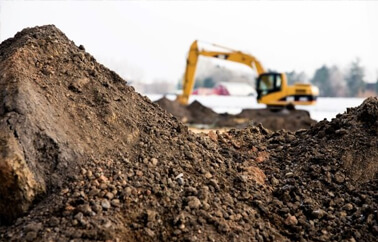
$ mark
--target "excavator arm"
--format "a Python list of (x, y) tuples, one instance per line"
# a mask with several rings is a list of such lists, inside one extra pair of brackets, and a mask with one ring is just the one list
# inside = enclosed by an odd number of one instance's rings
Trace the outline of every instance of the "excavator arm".
[(199, 49), (197, 40), (192, 43), (189, 51), (187, 60), (186, 69), (183, 82), (183, 93), (176, 98), (181, 104), (188, 105), (189, 97), (193, 89), (195, 80), (195, 75), (198, 59), (200, 55), (210, 57), (231, 61), (247, 65), (256, 71), (259, 75), (265, 72), (264, 68), (258, 60), (254, 56), (243, 53), (239, 51), (232, 50), (228, 48), (213, 44), (212, 45), (216, 47), (220, 47), (228, 51), (208, 51)]

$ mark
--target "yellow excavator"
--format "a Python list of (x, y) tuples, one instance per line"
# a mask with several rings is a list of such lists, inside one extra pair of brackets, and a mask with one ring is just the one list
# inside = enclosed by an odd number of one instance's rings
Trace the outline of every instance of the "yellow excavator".
[(177, 97), (177, 101), (184, 105), (188, 105), (189, 97), (192, 92), (195, 80), (195, 75), (198, 59), (200, 55), (210, 57), (231, 61), (247, 65), (257, 72), (258, 76), (256, 84), (257, 98), (258, 103), (266, 104), (269, 107), (275, 107), (282, 108), (289, 105), (311, 105), (315, 104), (319, 92), (318, 88), (309, 84), (295, 84), (290, 87), (287, 83), (287, 79), (285, 73), (266, 72), (262, 65), (254, 56), (225, 47), (214, 44), (210, 44), (213, 46), (224, 49), (226, 51), (209, 51), (198, 48), (198, 43), (196, 39), (192, 44), (189, 51), (187, 59), (186, 69), (183, 82), (183, 93)]

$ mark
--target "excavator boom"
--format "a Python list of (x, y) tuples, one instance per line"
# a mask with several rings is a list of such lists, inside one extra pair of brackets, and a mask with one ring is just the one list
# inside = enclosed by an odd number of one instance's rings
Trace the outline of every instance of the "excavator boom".
[(259, 74), (266, 72), (261, 64), (254, 56), (243, 53), (239, 51), (235, 51), (218, 45), (213, 44), (213, 46), (218, 47), (229, 50), (230, 51), (208, 51), (199, 49), (197, 39), (191, 45), (187, 59), (186, 71), (185, 72), (183, 86), (183, 93), (176, 98), (182, 104), (187, 105), (189, 98), (194, 86), (195, 76), (196, 69), (199, 56), (211, 57), (239, 63), (244, 64), (250, 67), (255, 70)]

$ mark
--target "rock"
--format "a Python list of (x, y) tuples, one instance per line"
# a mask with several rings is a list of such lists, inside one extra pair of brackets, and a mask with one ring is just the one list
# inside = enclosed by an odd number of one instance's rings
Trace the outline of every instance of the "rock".
[(110, 209), (111, 205), (109, 201), (107, 199), (103, 199), (101, 202), (101, 204), (102, 208), (107, 210)]
[(0, 195), (0, 220), (10, 222), (27, 211), (33, 202), (36, 196), (41, 195), (44, 193), (46, 189), (43, 178), (39, 177), (30, 170), (28, 165), (25, 160), (23, 150), (14, 136), (8, 128), (0, 124)]
[(114, 194), (110, 192), (107, 192), (105, 195), (105, 197), (109, 199), (110, 200), (112, 200), (114, 198)]
[(56, 217), (51, 217), (49, 221), (49, 226), (54, 227), (58, 226), (60, 222), (60, 220)]
[(342, 172), (338, 171), (337, 171), (334, 176), (335, 181), (340, 184), (344, 182), (345, 180), (345, 176)]
[(150, 222), (155, 222), (158, 214), (156, 211), (152, 210), (147, 210), (146, 215), (147, 213), (147, 221)]
[(26, 232), (33, 231), (38, 233), (42, 228), (43, 227), (42, 223), (40, 223), (32, 222), (28, 224), (25, 228), (25, 230)]
[(86, 215), (91, 215), (92, 211), (91, 206), (90, 208), (89, 204), (82, 204), (84, 205), (79, 205), (77, 208), (78, 211)]
[(312, 214), (315, 218), (319, 219), (323, 217), (327, 214), (323, 209), (316, 209), (318, 210), (314, 210), (312, 213)]
[(353, 210), (354, 206), (352, 205), (354, 204), (348, 203), (344, 205), (343, 208), (344, 209), (347, 211), (349, 211)]
[(189, 198), (188, 196), (188, 206), (192, 209), (196, 209), (200, 208), (201, 204), (201, 202), (198, 198), (194, 196), (190, 196)]
[(152, 232), (152, 230), (148, 228), (144, 228), (145, 231), (149, 237), (155, 237), (155, 234), (153, 230)]
[(296, 217), (291, 215), (287, 216), (287, 217), (285, 221), (285, 224), (288, 225), (297, 225), (298, 223), (298, 221)]
[(285, 174), (285, 177), (289, 177), (287, 178), (292, 177), (294, 176), (294, 173), (293, 172), (289, 172)]
[(182, 186), (183, 184), (184, 186), (184, 179), (181, 177), (177, 179), (178, 184)]
[(154, 158), (152, 158), (151, 161), (152, 165), (156, 166), (158, 163), (158, 159)]
[(34, 241), (37, 237), (37, 232), (33, 231), (30, 231), (29, 233), (28, 231), (24, 239), (27, 241)]
[(272, 185), (275, 186), (279, 185), (279, 180), (274, 177), (272, 177), (271, 180)]
[(118, 199), (114, 199), (111, 201), (111, 205), (115, 207), (120, 207), (121, 203), (120, 205), (120, 200)]
[(210, 172), (206, 172), (205, 175), (206, 178), (208, 179), (212, 178), (212, 176)]

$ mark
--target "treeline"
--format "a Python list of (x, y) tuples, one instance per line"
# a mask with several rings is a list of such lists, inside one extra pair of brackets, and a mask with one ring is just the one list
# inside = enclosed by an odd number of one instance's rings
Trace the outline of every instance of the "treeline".
[(316, 70), (312, 78), (308, 78), (304, 72), (298, 73), (294, 71), (287, 73), (287, 76), (289, 84), (298, 83), (309, 82), (318, 87), (320, 92), (320, 96), (325, 97), (355, 97), (367, 95), (377, 95), (378, 91), (378, 82), (373, 84), (366, 82), (365, 78), (364, 69), (361, 65), (359, 60), (357, 59), (350, 64), (350, 66), (344, 71), (340, 70), (340, 68), (336, 66), (329, 67), (325, 65), (322, 66)]

